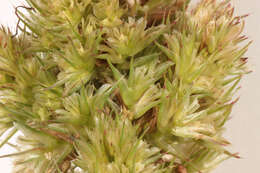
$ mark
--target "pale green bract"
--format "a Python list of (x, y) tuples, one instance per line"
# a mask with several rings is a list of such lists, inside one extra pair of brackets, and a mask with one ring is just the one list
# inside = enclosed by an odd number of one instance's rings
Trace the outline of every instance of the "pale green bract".
[[(27, 0), (27, 6), (16, 7), (16, 13), (19, 18), (18, 33), (11, 33), (8, 28), (1, 27), (0, 35), (0, 149), (7, 144), (17, 149), (16, 153), (0, 156), (0, 158), (14, 157), (14, 173), (202, 173), (210, 172), (221, 162), (232, 157), (239, 158), (238, 154), (230, 153), (225, 147), (230, 144), (222, 135), (225, 123), (229, 118), (233, 106), (237, 101), (234, 95), (239, 88), (239, 83), (242, 77), (249, 72), (246, 67), (247, 60), (244, 56), (251, 42), (246, 42), (246, 37), (241, 34), (244, 27), (244, 16), (233, 16), (234, 10), (229, 0), (202, 0), (195, 6), (189, 5), (189, 0)], [(17, 145), (11, 144), (9, 140), (18, 133)], [(21, 13), (23, 7), (28, 14)]]

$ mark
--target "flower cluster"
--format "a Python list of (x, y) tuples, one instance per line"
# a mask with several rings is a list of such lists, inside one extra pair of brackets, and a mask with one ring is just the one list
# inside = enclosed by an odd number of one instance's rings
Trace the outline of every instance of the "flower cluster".
[[(209, 172), (221, 162), (231, 157), (239, 158), (225, 148), (229, 143), (222, 135), (225, 123), (229, 118), (233, 106), (237, 100), (234, 95), (239, 88), (239, 83), (242, 77), (249, 72), (246, 67), (247, 60), (244, 56), (251, 42), (243, 43), (247, 38), (242, 35), (245, 16), (233, 16), (234, 10), (229, 0), (201, 0), (195, 7), (191, 7), (188, 0), (27, 0), (28, 6), (20, 6), (16, 8), (17, 16), (24, 26), (17, 25), (19, 33), (13, 34), (4, 27), (0, 29), (0, 133), (2, 137), (0, 148), (6, 144), (16, 147), (18, 152), (0, 157), (15, 157), (14, 172), (36, 173), (190, 173)], [(17, 145), (10, 144), (8, 140), (20, 131)], [(28, 14), (21, 13), (20, 8), (25, 8)]]

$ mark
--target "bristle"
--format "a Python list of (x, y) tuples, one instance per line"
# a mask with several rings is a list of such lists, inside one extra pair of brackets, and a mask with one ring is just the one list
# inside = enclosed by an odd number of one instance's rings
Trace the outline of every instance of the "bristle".
[[(8, 143), (12, 137), (18, 134), (18, 144), (14, 146), (20, 150), (16, 153), (0, 156), (1, 157), (14, 157), (14, 173), (23, 172), (37, 173), (66, 172), (111, 173), (130, 173), (184, 173), (209, 172), (221, 162), (231, 157), (240, 158), (237, 153), (233, 154), (225, 149), (231, 143), (222, 137), (226, 121), (230, 119), (232, 108), (240, 99), (234, 96), (240, 87), (240, 81), (244, 75), (250, 72), (246, 66), (248, 58), (244, 56), (251, 42), (244, 44), (249, 37), (242, 35), (247, 15), (234, 16), (234, 8), (229, 0), (202, 0), (194, 7), (188, 8), (189, 0), (33, 0), (26, 0), (30, 6), (19, 6), (14, 9), (19, 20), (14, 34), (8, 28), (1, 26), (0, 33), (0, 134), (2, 138), (0, 148)], [(25, 14), (18, 9), (25, 9), (30, 14)]]

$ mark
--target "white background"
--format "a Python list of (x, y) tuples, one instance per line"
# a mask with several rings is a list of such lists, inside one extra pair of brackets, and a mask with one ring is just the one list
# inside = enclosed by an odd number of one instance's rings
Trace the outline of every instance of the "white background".
[[(247, 54), (249, 57), (250, 68), (254, 71), (250, 75), (246, 76), (242, 83), (242, 88), (239, 94), (241, 96), (239, 101), (232, 113), (232, 118), (226, 125), (227, 129), (225, 135), (233, 144), (230, 149), (235, 152), (239, 152), (243, 159), (231, 159), (223, 163), (213, 172), (216, 173), (259, 173), (260, 155), (260, 118), (259, 114), (260, 110), (260, 61), (259, 57), (260, 53), (260, 2), (259, 0), (232, 0), (236, 8), (236, 13), (241, 15), (249, 13), (252, 14), (247, 19), (245, 33), (254, 43)], [(14, 14), (14, 10), (13, 6), (25, 2), (22, 0), (0, 0), (0, 24), (11, 27), (13, 31), (17, 20)], [(11, 171), (12, 164), (10, 159), (0, 159), (0, 173), (10, 173)], [(10, 153), (14, 151), (10, 147), (6, 146), (0, 149), (0, 155)], [(194, 1), (198, 0), (191, 0)]]

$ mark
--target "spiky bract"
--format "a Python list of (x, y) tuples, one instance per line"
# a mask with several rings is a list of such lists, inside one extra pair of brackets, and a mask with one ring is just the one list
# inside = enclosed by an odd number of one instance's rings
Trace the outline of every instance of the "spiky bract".
[(240, 45), (246, 38), (241, 35), (244, 25), (243, 16), (234, 17), (232, 8), (229, 1), (202, 0), (195, 8), (188, 8), (189, 1), (179, 0), (26, 0), (31, 8), (27, 8), (28, 16), (19, 11), (22, 7), (18, 7), (16, 11), (24, 27), (19, 26), (20, 35), (13, 35), (8, 29), (2, 28), (0, 34), (0, 134), (6, 134), (0, 146), (7, 144), (10, 138), (19, 130), (23, 134), (18, 137), (18, 153), (10, 154), (16, 158), (14, 172), (33, 173), (79, 172), (92, 173), (183, 173), (208, 172), (226, 158), (239, 156), (229, 153), (224, 147), (230, 143), (222, 137), (223, 127), (230, 114), (235, 101), (234, 94), (242, 76), (248, 72), (245, 66), (247, 60), (243, 56), (250, 44)]

